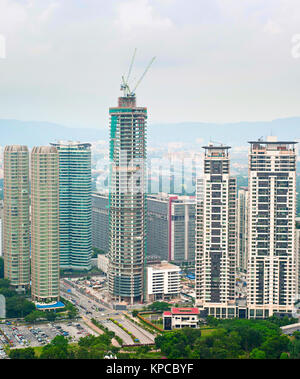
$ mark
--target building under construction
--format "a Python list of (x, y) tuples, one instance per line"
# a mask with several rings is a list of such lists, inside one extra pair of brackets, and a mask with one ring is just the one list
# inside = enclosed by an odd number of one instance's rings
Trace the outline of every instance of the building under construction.
[(152, 60), (132, 92), (129, 88), (128, 80), (132, 66), (132, 61), (127, 79), (123, 81), (121, 88), (124, 92), (123, 96), (119, 98), (118, 107), (110, 108), (110, 172), (109, 195), (109, 260), (108, 275), (109, 293), (112, 299), (119, 302), (124, 301), (131, 304), (144, 301), (144, 271), (146, 251), (146, 197), (145, 188), (146, 132), (147, 108), (136, 106), (136, 97), (134, 92), (150, 66)]
[(147, 108), (136, 107), (136, 97), (120, 97), (118, 108), (110, 108), (110, 183), (109, 206), (109, 291), (111, 296), (118, 301), (124, 300), (132, 303), (143, 299), (144, 270), (145, 248), (146, 244), (145, 235), (145, 211), (146, 203), (144, 187), (144, 178), (145, 174), (144, 163), (146, 156), (146, 130)]

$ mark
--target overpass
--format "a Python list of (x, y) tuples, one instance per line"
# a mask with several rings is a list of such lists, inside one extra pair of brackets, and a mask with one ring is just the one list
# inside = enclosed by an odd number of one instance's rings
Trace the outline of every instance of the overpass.
[(300, 331), (300, 323), (294, 323), (296, 324), (285, 325), (287, 326), (282, 326), (281, 329), (283, 334), (291, 334), (296, 331)]

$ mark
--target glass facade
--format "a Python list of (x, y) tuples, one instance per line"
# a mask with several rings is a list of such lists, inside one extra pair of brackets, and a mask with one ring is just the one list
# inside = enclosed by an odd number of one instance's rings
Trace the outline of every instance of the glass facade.
[(60, 209), (59, 216), (60, 238), (60, 266), (62, 269), (85, 270), (91, 269), (92, 244), (92, 215), (91, 192), (91, 153), (90, 144), (85, 143), (67, 142), (61, 142), (51, 145), (57, 148), (59, 155), (59, 197)]

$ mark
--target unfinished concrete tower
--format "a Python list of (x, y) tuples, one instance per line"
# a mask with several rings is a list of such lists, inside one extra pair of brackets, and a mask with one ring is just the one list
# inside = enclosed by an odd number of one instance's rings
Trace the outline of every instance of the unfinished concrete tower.
[(109, 270), (108, 275), (110, 296), (116, 301), (125, 301), (131, 304), (139, 301), (143, 301), (145, 249), (146, 245), (145, 226), (146, 219), (145, 214), (146, 205), (145, 184), (146, 136), (146, 130), (147, 108), (136, 106), (136, 99), (134, 95), (120, 97), (118, 107), (110, 109), (110, 182), (109, 205)]

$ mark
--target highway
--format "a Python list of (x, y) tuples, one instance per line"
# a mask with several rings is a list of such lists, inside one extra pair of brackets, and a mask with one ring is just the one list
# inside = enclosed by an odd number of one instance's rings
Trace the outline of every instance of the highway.
[[(93, 318), (95, 319), (110, 330), (114, 331), (116, 335), (120, 337), (126, 345), (133, 345), (134, 343), (129, 335), (123, 330), (109, 320), (109, 318), (113, 318), (121, 324), (137, 338), (139, 339), (139, 343), (146, 344), (153, 343), (155, 336), (146, 331), (141, 327), (137, 326), (125, 318), (123, 313), (109, 308), (89, 298), (86, 294), (82, 293), (75, 287), (68, 285), (61, 281), (61, 288), (62, 296), (73, 303), (79, 311), (79, 315), (90, 320)], [(67, 291), (71, 288), (71, 293)]]

